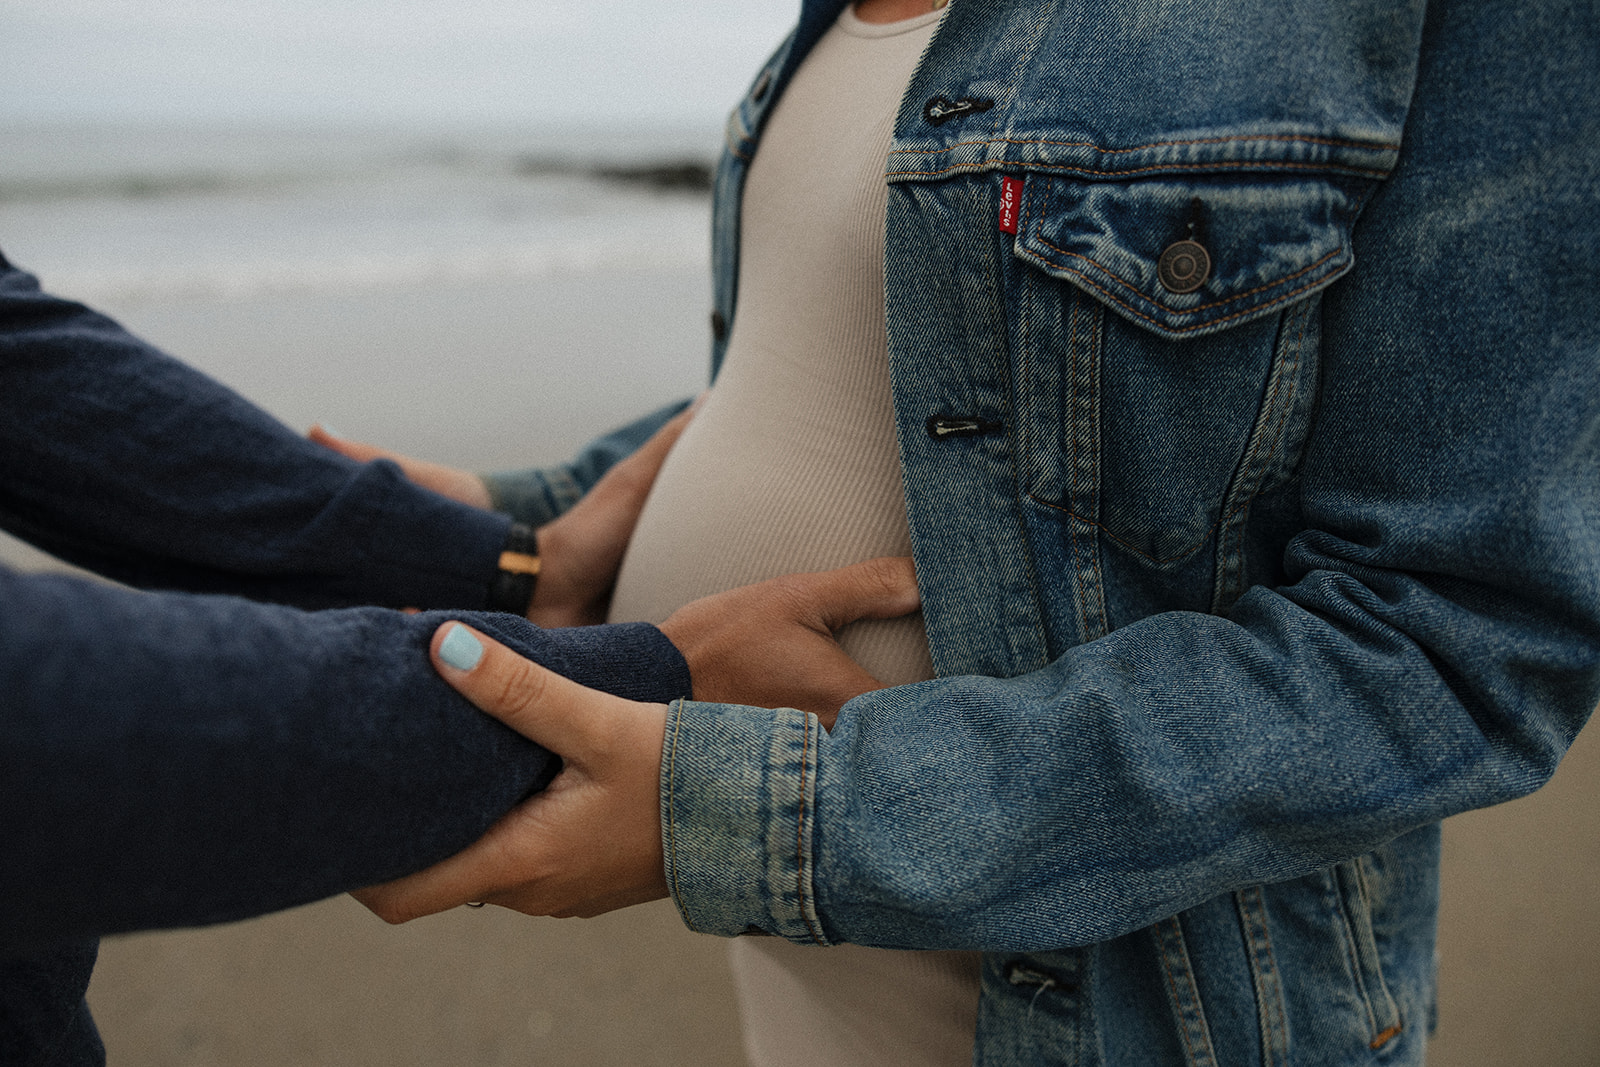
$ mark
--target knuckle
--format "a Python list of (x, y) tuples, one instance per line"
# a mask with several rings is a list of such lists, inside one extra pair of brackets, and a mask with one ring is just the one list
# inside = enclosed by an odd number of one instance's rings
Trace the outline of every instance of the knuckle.
[(788, 617), (799, 617), (812, 614), (816, 604), (814, 584), (803, 575), (787, 575), (773, 580), (771, 590), (774, 603), (780, 613)]
[(548, 684), (546, 675), (531, 664), (518, 658), (513, 658), (508, 668), (496, 674), (492, 697), (495, 707), (508, 714), (519, 715), (530, 713), (537, 709), (543, 700)]
[(909, 582), (914, 580), (908, 561), (893, 557), (884, 557), (868, 561), (863, 566), (865, 582), (876, 592), (887, 596), (896, 594), (903, 590)]

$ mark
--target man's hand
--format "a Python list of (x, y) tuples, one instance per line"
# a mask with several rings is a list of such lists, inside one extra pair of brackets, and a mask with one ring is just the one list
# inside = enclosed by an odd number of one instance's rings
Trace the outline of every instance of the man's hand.
[(410, 481), (456, 501), (486, 510), (490, 508), (490, 497), (484, 482), (476, 474), (444, 465), (414, 458), (368, 444), (337, 437), (320, 425), (313, 425), (307, 435), (310, 440), (358, 462), (365, 463), (378, 459), (387, 459), (395, 462)]
[(490, 902), (529, 914), (586, 917), (667, 896), (659, 819), (659, 775), (667, 707), (629, 701), (581, 686), (521, 657), (492, 640), (458, 623), (446, 623), (435, 633), (430, 654), (440, 675), (478, 707), (563, 758), (563, 768), (548, 788), (503, 816), (479, 841), (452, 858), (400, 880), (352, 894), (387, 922), (398, 923), (474, 901)]
[(920, 604), (913, 564), (910, 558), (886, 557), (831, 571), (790, 575), (694, 601), (673, 614), (660, 627), (689, 663), (695, 699), (770, 707), (792, 707), (815, 713), (830, 729), (841, 706), (853, 697), (884, 686), (841, 650), (833, 635), (838, 629), (855, 620), (893, 618), (914, 612)]
[(651, 488), (669, 452), (697, 410), (692, 406), (671, 419), (630, 456), (614, 465), (573, 508), (538, 530), (539, 548), (543, 566), (528, 615), (529, 620), (546, 628), (604, 623), (621, 562)]
[[(571, 510), (536, 530), (542, 568), (528, 612), (529, 621), (548, 628), (603, 623), (622, 558), (654, 479), (672, 446), (692, 417), (692, 407), (667, 422), (637, 451), (611, 468)], [(381, 458), (394, 461), (411, 481), (463, 503), (487, 509), (491, 503), (483, 479), (469, 472), (333, 436), (320, 426), (311, 429), (309, 439), (362, 463)]]

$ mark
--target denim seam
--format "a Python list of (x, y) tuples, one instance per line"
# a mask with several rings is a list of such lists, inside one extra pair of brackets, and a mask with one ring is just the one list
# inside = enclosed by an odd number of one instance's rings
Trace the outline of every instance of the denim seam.
[(1223, 137), (1163, 140), (1125, 148), (1103, 148), (1090, 141), (1070, 141), (1041, 138), (989, 138), (954, 142), (948, 146), (932, 149), (895, 149), (890, 155), (936, 154), (964, 147), (1001, 143), (1020, 145), (1049, 145), (1061, 147), (1088, 148), (1105, 155), (1125, 154), (1166, 147), (1208, 144), (1243, 143), (1298, 143), (1381, 151), (1399, 151), (1401, 146), (1397, 143), (1344, 140), (1300, 135), (1285, 134), (1281, 135), (1232, 135)]
[[(1014, 340), (1008, 335), (1007, 339), (1021, 354), (1020, 366), (1014, 369), (1008, 360), (1004, 366), (1007, 391), (1015, 418), (1017, 441), (1009, 466), (1012, 484), (1015, 520), (1024, 531), (1022, 540), (1025, 546), (1032, 540), (1026, 535), (1027, 515), (1021, 501), (1034, 498), (1030, 488), (1037, 478), (1033, 459), (1038, 454), (1030, 444), (1031, 420), (1023, 416), (1029, 411), (1025, 391), (1032, 378), (1031, 358), (1034, 332), (1033, 301), (1019, 273), (1014, 236), (1009, 256), (1004, 253), (1003, 242), (994, 264), (994, 275), (1002, 288), (1008, 284), (1016, 290), (1018, 314), (1007, 319), (1007, 330), (1014, 322), (1017, 335)], [(1040, 598), (1041, 579), (1036, 556), (1030, 550), (1023, 557), (1029, 570), (1027, 586), (1032, 596), (1033, 624), (1044, 630), (1043, 621), (1048, 615)], [(1019, 229), (1026, 224), (1030, 210), (1029, 198), (1023, 195)], [(1060, 442), (1054, 439), (1050, 447), (1057, 448)], [(1046, 633), (1045, 645), (1050, 641)]]
[(1249, 953), (1248, 957), (1257, 999), (1258, 1021), (1261, 1030), (1263, 1067), (1288, 1067), (1288, 1027), (1282, 999), (1282, 985), (1278, 974), (1262, 889), (1258, 886), (1238, 891), (1234, 894), (1236, 910)]
[[(1201, 550), (1209, 539), (1225, 524), (1230, 522), (1241, 510), (1249, 507), (1253, 496), (1220, 514), (1191, 547), (1169, 556), (1159, 557), (1144, 551), (1109, 528), (1101, 521), (1079, 515), (1072, 509), (1030, 493), (1028, 498), (1041, 505), (1064, 513), (1076, 520), (1095, 527), (1107, 538), (1133, 554), (1152, 563), (1164, 564), (1182, 560)], [(1307, 318), (1302, 320), (1301, 330), (1297, 344), (1294, 369), (1297, 375), (1305, 331), (1309, 322)], [(1278, 431), (1281, 438), (1282, 425), (1286, 425), (1288, 408), (1284, 409), (1278, 421)], [(1281, 380), (1274, 383), (1274, 397), (1280, 384)], [(1276, 438), (1272, 452), (1276, 452), (1277, 442)]]
[(1379, 1029), (1378, 1021), (1372, 1001), (1372, 994), (1368, 987), (1357, 941), (1358, 935), (1355, 922), (1345, 901), (1345, 891), (1337, 867), (1327, 870), (1333, 908), (1344, 931), (1345, 952), (1356, 994), (1365, 1013), (1369, 1033), (1376, 1034)]
[[(1074, 511), (1081, 502), (1086, 510), (1092, 507), (1097, 521), (1101, 487), (1100, 364), (1099, 331), (1091, 328), (1087, 341), (1077, 337), (1077, 323), (1082, 301), (1076, 298), (1073, 303), (1073, 392), (1076, 407), (1080, 374), (1089, 378), (1090, 393), (1083, 403), (1083, 416), (1074, 413), (1075, 438), (1073, 479)], [(1086, 615), (1083, 635), (1085, 642), (1103, 636), (1107, 628), (1098, 539), (1091, 530), (1084, 531), (1085, 543), (1082, 561), (1074, 560)], [(1087, 482), (1080, 483), (1080, 474), (1086, 474)], [(1077, 532), (1074, 527), (1074, 545)]]
[(1035, 494), (1029, 494), (1029, 499), (1042, 506), (1057, 510), (1087, 525), (1093, 526), (1104, 536), (1133, 554), (1152, 563), (1164, 564), (1182, 560), (1201, 550), (1223, 520), (1219, 518), (1212, 523), (1193, 546), (1171, 556), (1158, 557), (1146, 552), (1113, 531), (1101, 521), (1079, 515), (1070, 508), (1040, 497)]
[[(1083, 272), (1066, 266), (1050, 265), (1055, 269), (1078, 277), (1084, 285), (1102, 294), (1106, 299), (1160, 330), (1178, 334), (1212, 328), (1238, 318), (1258, 313), (1299, 296), (1315, 288), (1328, 279), (1320, 277), (1299, 288), (1256, 306), (1244, 309), (1229, 315), (1186, 326), (1167, 326), (1116, 297), (1108, 290), (1091, 279)], [(1338, 251), (1344, 251), (1342, 246)]]
[[(1278, 411), (1271, 444), (1258, 466), (1256, 475), (1248, 497), (1238, 505), (1245, 513), (1235, 528), (1235, 537), (1239, 545), (1238, 567), (1233, 586), (1235, 594), (1241, 592), (1244, 571), (1243, 550), (1243, 528), (1248, 519), (1248, 511), (1268, 483), (1271, 470), (1278, 457), (1293, 406), (1299, 395), (1300, 377), (1311, 308), (1307, 305), (1301, 309), (1299, 327), (1290, 364), (1285, 373), (1288, 380), (1287, 393)], [(1277, 394), (1282, 383), (1281, 379), (1274, 383), (1272, 402), (1276, 403)]]
[(1077, 362), (1076, 325), (1080, 301), (1075, 295), (1073, 299), (1067, 351), (1069, 356), (1069, 385), (1067, 423), (1072, 433), (1072, 453), (1069, 460), (1070, 464), (1067, 498), (1071, 506), (1068, 526), (1070, 554), (1072, 560), (1075, 590), (1074, 603), (1080, 643), (1090, 641), (1089, 626), (1084, 607), (1084, 596), (1079, 565), (1077, 518), (1077, 457), (1078, 443)]
[[(1336, 866), (1329, 871), (1336, 911), (1347, 935), (1347, 951), (1354, 981), (1368, 1020), (1369, 1032), (1374, 1035), (1369, 1047), (1375, 1051), (1403, 1031), (1403, 1021), (1384, 981), (1376, 959), (1369, 961), (1363, 943), (1370, 934), (1370, 918), (1364, 926), (1352, 912), (1348, 902), (1350, 892), (1361, 895), (1363, 908), (1368, 908), (1366, 887), (1359, 866), (1359, 858)], [(1349, 871), (1352, 884), (1347, 890), (1344, 871)], [(1395, 1022), (1385, 1026), (1391, 1016), (1390, 1007)], [(1385, 1009), (1380, 1019), (1380, 1007)]]
[(1184, 1045), (1185, 1057), (1191, 1067), (1216, 1067), (1216, 1056), (1203, 1006), (1200, 999), (1179, 916), (1173, 916), (1157, 923), (1151, 928), (1157, 942), (1162, 969), (1167, 981), (1167, 990), (1177, 1018), (1178, 1026)]
[[(1381, 959), (1377, 957), (1375, 943), (1373, 949), (1374, 953), (1373, 966), (1380, 991), (1386, 1000), (1386, 1006), (1393, 1009), (1394, 1024), (1377, 1033), (1369, 1047), (1375, 1051), (1380, 1049), (1405, 1030), (1405, 1020), (1399, 1004), (1394, 999), (1382, 970)], [(1357, 887), (1369, 912), (1368, 934), (1371, 934), (1370, 915), (1371, 902), (1366, 871), (1366, 857), (1361, 856), (1352, 861)]]
[(829, 944), (820, 934), (811, 915), (814, 909), (806, 906), (808, 895), (806, 888), (806, 865), (804, 843), (806, 820), (806, 784), (810, 761), (811, 721), (809, 715), (802, 728), (803, 744), (801, 758), (798, 794), (796, 801), (797, 812), (796, 871), (797, 909), (814, 943), (821, 945)]
[(1003, 158), (970, 163), (962, 163), (931, 170), (888, 170), (884, 176), (888, 179), (918, 177), (939, 177), (958, 172), (976, 172), (1010, 166), (1020, 167), (1035, 171), (1063, 172), (1092, 177), (1119, 178), (1149, 174), (1179, 172), (1271, 172), (1287, 170), (1300, 170), (1331, 174), (1345, 174), (1382, 180), (1389, 176), (1389, 171), (1361, 168), (1325, 163), (1302, 163), (1281, 161), (1265, 162), (1195, 163), (1151, 165), (1123, 170), (1108, 170), (1068, 164), (1050, 164)]
[[(1250, 290), (1234, 294), (1224, 299), (1190, 308), (1162, 308), (1172, 314), (1191, 315), (1229, 305), (1284, 284), (1318, 268), (1329, 259), (1343, 252), (1345, 248), (1341, 245), (1309, 265)], [(1110, 268), (1092, 257), (1060, 248), (1042, 237), (1038, 237), (1039, 243), (1062, 255), (1081, 260), (1101, 270), (1112, 280), (1137, 296), (1150, 299), (1138, 285), (1122, 277)]]
[[(1301, 315), (1292, 354), (1280, 362), (1275, 355), (1271, 390), (1257, 417), (1271, 425), (1271, 443), (1264, 448), (1257, 448), (1258, 431), (1252, 430), (1236, 482), (1228, 491), (1232, 504), (1223, 518), (1217, 549), (1217, 576), (1214, 584), (1213, 610), (1221, 610), (1239, 594), (1244, 570), (1242, 555), (1242, 535), (1249, 511), (1263, 484), (1283, 437), (1283, 431), (1298, 390), (1300, 368), (1310, 309), (1305, 309)], [(1277, 399), (1287, 380), (1289, 390), (1280, 406)]]
[(683, 699), (673, 701), (674, 716), (672, 737), (665, 766), (667, 810), (666, 828), (668, 861), (671, 871), (672, 895), (686, 927), (692, 931), (699, 932), (690, 916), (687, 903), (683, 898), (679, 881), (676, 848), (675, 760), (680, 739), (683, 714)]

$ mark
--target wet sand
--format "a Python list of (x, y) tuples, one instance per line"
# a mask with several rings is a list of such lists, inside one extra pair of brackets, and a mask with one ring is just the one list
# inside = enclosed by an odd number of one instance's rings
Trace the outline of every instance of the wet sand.
[[(337, 899), (288, 913), (214, 929), (108, 939), (90, 996), (116, 1067), (311, 1067), (317, 1065), (677, 1064), (714, 1067), (741, 1063), (721, 943), (685, 932), (669, 905), (652, 905), (589, 922), (528, 919), (495, 909), (457, 912), (390, 929), (349, 900)], [(278, 294), (240, 302), (195, 300), (114, 310), (131, 326), (234, 385), (298, 428), (321, 418), (352, 435), (481, 470), (561, 459), (592, 433), (698, 387), (703, 378), (706, 290), (700, 271), (642, 271), (498, 286), (423, 287), (337, 296)], [(1506, 1067), (1600, 1063), (1600, 741), (1592, 730), (1578, 744), (1551, 786), (1525, 801), (1453, 819), (1447, 826), (1439, 1030), (1430, 1063), (1444, 1067)], [(37, 555), (0, 543), (0, 557), (37, 566)]]

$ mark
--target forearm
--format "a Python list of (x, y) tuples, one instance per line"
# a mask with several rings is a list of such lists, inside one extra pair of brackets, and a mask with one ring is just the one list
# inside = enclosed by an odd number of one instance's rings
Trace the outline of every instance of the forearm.
[(389, 464), (360, 465), (306, 440), (221, 385), (143, 343), (103, 316), (40, 292), (33, 280), (0, 262), (0, 525), (57, 555), (132, 585), (227, 593), (308, 606), (374, 603), (395, 606), (482, 607), (508, 525), (507, 519), (457, 504), (410, 484)]
[[(313, 613), (216, 597), (134, 593), (62, 577), (0, 574), (0, 759), (0, 897), (0, 949), (125, 930), (226, 921), (294, 905), (413, 871), (460, 849), (556, 769), (550, 755), (480, 714), (439, 680), (427, 660), (427, 640), (444, 616), (365, 609)], [(687, 670), (669, 642), (648, 626), (545, 632), (511, 616), (454, 613), (532, 657), (587, 684), (639, 699), (667, 700), (688, 686)]]
[(571, 462), (548, 468), (534, 468), (490, 473), (483, 476), (493, 508), (524, 524), (536, 527), (544, 525), (572, 508), (613, 466), (633, 453), (670, 419), (688, 406), (689, 401), (683, 400), (666, 406), (593, 441)]
[[(954, 678), (868, 694), (847, 705), (831, 735), (800, 713), (681, 702), (668, 726), (662, 788), (668, 880), (686, 921), (694, 929), (731, 936), (752, 926), (799, 941), (923, 948), (1048, 949), (1117, 937), (1226, 891), (1293, 878), (1370, 850), (1414, 827), (1530, 792), (1543, 782), (1599, 697), (1600, 664), (1591, 638), (1574, 629), (1560, 641), (1526, 641), (1513, 652), (1537, 670), (1442, 675), (1419, 644), (1401, 635), (1362, 649), (1340, 622), (1321, 622), (1264, 590), (1230, 620), (1199, 616), (1159, 616), (1070, 654), (1043, 672), (1013, 680)], [(1563, 676), (1528, 704), (1536, 675)]]

